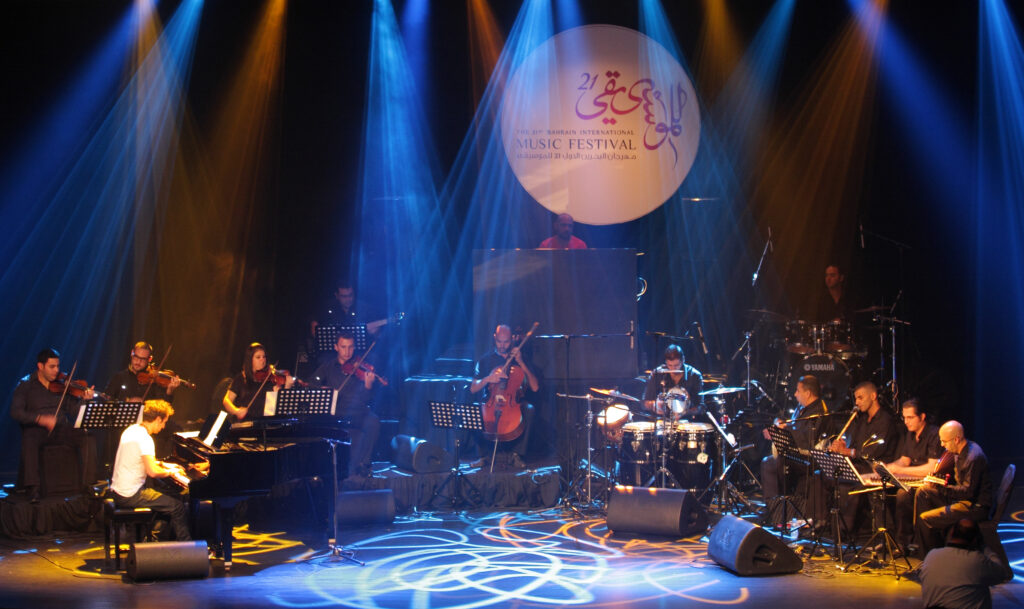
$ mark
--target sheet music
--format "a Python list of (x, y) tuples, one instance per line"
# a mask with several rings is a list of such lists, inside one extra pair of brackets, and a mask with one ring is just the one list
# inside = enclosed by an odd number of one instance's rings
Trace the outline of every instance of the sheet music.
[(213, 446), (213, 442), (217, 436), (223, 424), (227, 417), (227, 411), (221, 410), (218, 414), (217, 418), (206, 437), (201, 439), (202, 443), (212, 448)]

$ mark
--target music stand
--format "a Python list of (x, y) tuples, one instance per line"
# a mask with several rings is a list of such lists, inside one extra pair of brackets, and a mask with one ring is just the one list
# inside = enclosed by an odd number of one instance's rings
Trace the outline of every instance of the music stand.
[(74, 423), (74, 428), (87, 429), (112, 429), (125, 428), (131, 425), (141, 422), (144, 404), (139, 402), (110, 401), (108, 402), (85, 402), (80, 405), (78, 414)]
[(265, 416), (321, 415), (334, 415), (336, 410), (337, 396), (337, 391), (329, 388), (292, 388), (290, 389), (281, 389), (276, 392), (267, 392), (265, 400), (264, 412)]
[[(468, 502), (473, 508), (478, 507), (481, 495), (479, 490), (465, 475), (461, 470), (461, 444), (458, 434), (459, 430), (475, 430), (480, 431), (484, 430), (482, 410), (479, 404), (435, 401), (428, 401), (433, 427), (454, 430), (454, 461), (448, 476), (434, 492), (426, 505), (430, 507), (448, 485), (452, 485), (449, 499), (452, 510)], [(470, 499), (464, 496), (462, 490), (463, 482), (473, 491), (476, 500)]]
[(86, 430), (99, 429), (112, 431), (107, 433), (102, 433), (104, 449), (103, 462), (104, 472), (110, 472), (113, 465), (113, 457), (116, 453), (117, 435), (112, 430), (122, 429), (134, 424), (141, 422), (144, 404), (139, 402), (113, 401), (90, 402), (86, 401), (80, 404), (78, 413), (73, 424), (74, 428)]
[(338, 337), (343, 331), (347, 331), (353, 334), (355, 338), (355, 349), (360, 352), (365, 351), (367, 344), (367, 331), (366, 324), (350, 324), (330, 325), (317, 325), (314, 336), (314, 346), (317, 353), (321, 353), (333, 351)]
[[(860, 477), (849, 458), (841, 454), (823, 450), (813, 449), (809, 452), (819, 465), (819, 470), (821, 476), (832, 481), (833, 487), (831, 507), (829, 511), (830, 517), (830, 526), (834, 535), (834, 547), (835, 555), (834, 560), (841, 561), (843, 556), (843, 531), (845, 527), (845, 523), (840, 515), (838, 504), (839, 500), (839, 482), (858, 484)], [(853, 542), (853, 535), (846, 531), (852, 548), (857, 548)], [(819, 544), (820, 539), (814, 543)]]
[[(906, 555), (905, 549), (901, 549), (898, 543), (887, 529), (885, 520), (886, 514), (884, 503), (880, 506), (876, 502), (883, 502), (887, 492), (887, 488), (907, 488), (892, 472), (881, 463), (872, 463), (873, 471), (880, 476), (881, 487), (869, 486), (860, 492), (871, 492), (870, 500), (874, 503), (871, 508), (875, 531), (868, 541), (842, 569), (848, 573), (854, 566), (863, 566), (863, 564), (853, 564), (858, 560), (865, 549), (874, 547), (879, 536), (886, 547), (887, 559), (882, 566), (891, 566), (897, 580), (901, 578), (897, 565), (897, 559), (894, 550), (901, 550), (908, 572), (913, 569)], [(881, 510), (883, 521), (879, 527), (875, 515)], [(857, 480), (865, 485), (865, 480), (855, 471)], [(847, 462), (852, 466), (847, 457)]]
[[(784, 469), (782, 473), (783, 493), (780, 497), (782, 505), (782, 520), (783, 526), (781, 530), (789, 532), (788, 523), (788, 509), (791, 508), (797, 517), (806, 523), (807, 519), (788, 494), (786, 469), (789, 461), (794, 461), (804, 465), (809, 473), (811, 461), (801, 453), (791, 430), (773, 425), (767, 427), (767, 431)], [(768, 516), (768, 498), (765, 498), (766, 516)]]

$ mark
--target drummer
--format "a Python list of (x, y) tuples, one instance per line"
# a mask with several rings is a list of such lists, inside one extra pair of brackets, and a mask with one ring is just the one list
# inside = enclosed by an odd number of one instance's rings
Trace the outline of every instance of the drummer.
[(684, 361), (683, 351), (679, 345), (673, 344), (667, 347), (664, 353), (664, 364), (653, 370), (647, 382), (643, 398), (645, 409), (658, 415), (676, 420), (685, 419), (694, 419), (705, 412), (702, 395), (703, 381), (701, 372)]

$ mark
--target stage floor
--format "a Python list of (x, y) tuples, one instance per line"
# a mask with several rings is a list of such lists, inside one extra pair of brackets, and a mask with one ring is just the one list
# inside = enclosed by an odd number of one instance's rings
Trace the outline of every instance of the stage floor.
[[(920, 586), (879, 569), (844, 574), (827, 556), (808, 560), (800, 574), (763, 577), (738, 577), (720, 567), (706, 555), (707, 538), (663, 539), (609, 533), (602, 518), (568, 520), (557, 509), (539, 513), (508, 511), (463, 514), (421, 513), (399, 518), (392, 525), (343, 530), (342, 541), (366, 566), (332, 560), (323, 539), (309, 539), (284, 531), (251, 531), (245, 526), (236, 528), (235, 563), (228, 574), (215, 561), (209, 579), (135, 583), (104, 569), (102, 535), (82, 535), (29, 542), (0, 539), (0, 604), (4, 607), (166, 607), (176, 609), (214, 607), (312, 607), (409, 608), (543, 607), (556, 605), (654, 607), (733, 605), (754, 608), (819, 605), (829, 609), (876, 607), (920, 608)], [(1012, 521), (1000, 524), (1000, 536), (1014, 568), (1015, 581), (993, 588), (994, 608), (1024, 607), (1024, 517), (1022, 493), (1017, 491)]]

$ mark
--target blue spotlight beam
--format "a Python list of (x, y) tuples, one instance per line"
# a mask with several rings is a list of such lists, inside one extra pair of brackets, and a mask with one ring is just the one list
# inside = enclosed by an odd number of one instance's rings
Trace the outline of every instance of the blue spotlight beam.
[(167, 203), (150, 197), (139, 199), (139, 193), (161, 192), (160, 181), (169, 174), (182, 100), (180, 80), (188, 71), (202, 0), (186, 0), (177, 10), (165, 30), (104, 119), (98, 125), (73, 165), (60, 180), (60, 186), (52, 193), (42, 187), (28, 197), (41, 203), (32, 212), (33, 222), (22, 222), (24, 229), (10, 236), (17, 248), (0, 277), (0, 291), (19, 296), (2, 301), (0, 312), (13, 329), (0, 342), (0, 368), (7, 370), (31, 370), (35, 352), (45, 346), (56, 346), (68, 359), (79, 359), (79, 373), (89, 378), (104, 367), (103, 355), (126, 343), (129, 327), (113, 313), (133, 296), (133, 242), (140, 217), (157, 218), (157, 206)]
[(1024, 417), (1014, 403), (1004, 398), (1017, 392), (1017, 378), (1024, 367), (1024, 357), (1019, 348), (1024, 342), (1024, 290), (1020, 278), (1024, 273), (1024, 116), (1024, 61), (1019, 24), (1015, 23), (1002, 0), (982, 0), (979, 4), (978, 69), (978, 124), (977, 184), (975, 204), (975, 259), (974, 312), (976, 349), (975, 366), (975, 429), (985, 442), (990, 458), (1011, 458), (1020, 454), (1018, 432), (1024, 425)]

